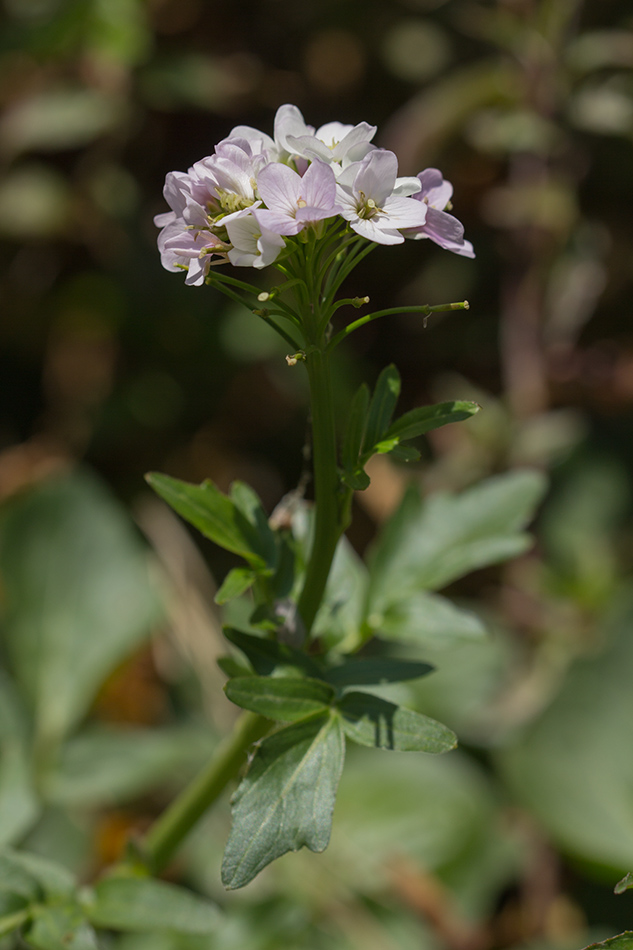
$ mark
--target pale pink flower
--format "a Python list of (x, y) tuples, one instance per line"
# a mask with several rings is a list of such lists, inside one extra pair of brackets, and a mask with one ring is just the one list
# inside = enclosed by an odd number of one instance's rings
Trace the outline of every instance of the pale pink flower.
[[(405, 195), (407, 191), (415, 187), (409, 178), (397, 180), (397, 158), (392, 152), (375, 148), (361, 162), (353, 163), (341, 172), (337, 180), (337, 199), (342, 208), (341, 214), (349, 222), (352, 229), (370, 241), (386, 245), (402, 243), (404, 238), (399, 229), (420, 227), (426, 221), (426, 206)], [(394, 194), (398, 182), (404, 195)]]
[(265, 267), (274, 262), (285, 245), (283, 237), (271, 231), (259, 223), (253, 214), (244, 213), (240, 216), (232, 216), (231, 220), (227, 220), (226, 229), (233, 248), (228, 251), (228, 260), (235, 266), (251, 266), (258, 269)]
[(418, 240), (427, 238), (433, 241), (441, 247), (459, 255), (471, 258), (475, 257), (472, 244), (464, 239), (464, 228), (459, 220), (444, 210), (449, 204), (453, 191), (451, 183), (443, 179), (442, 173), (438, 169), (430, 168), (423, 171), (417, 176), (421, 185), (420, 191), (413, 197), (427, 206), (426, 220), (422, 226), (405, 232), (406, 237)]
[(280, 164), (269, 164), (260, 172), (257, 183), (260, 196), (267, 207), (252, 211), (259, 224), (279, 235), (296, 235), (308, 225), (340, 213), (341, 209), (336, 203), (336, 179), (330, 166), (315, 160), (302, 177), (288, 166)]

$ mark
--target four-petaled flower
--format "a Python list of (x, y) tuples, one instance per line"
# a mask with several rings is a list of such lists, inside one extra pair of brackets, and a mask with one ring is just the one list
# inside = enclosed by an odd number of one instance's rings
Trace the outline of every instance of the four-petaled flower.
[(302, 177), (288, 166), (280, 164), (270, 164), (261, 171), (258, 180), (259, 193), (266, 206), (253, 211), (253, 215), (262, 226), (279, 235), (296, 235), (308, 225), (332, 217), (342, 211), (336, 203), (336, 179), (330, 166), (314, 160)]

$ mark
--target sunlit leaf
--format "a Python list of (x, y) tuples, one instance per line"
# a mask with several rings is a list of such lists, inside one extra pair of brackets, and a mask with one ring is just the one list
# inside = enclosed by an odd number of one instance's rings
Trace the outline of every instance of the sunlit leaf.
[(633, 873), (629, 872), (625, 877), (616, 884), (614, 891), (617, 894), (622, 894), (627, 890), (633, 888)]
[(449, 751), (457, 746), (457, 737), (448, 727), (420, 713), (398, 706), (379, 697), (359, 692), (346, 693), (338, 705), (343, 717), (343, 729), (347, 737), (362, 745), (397, 751), (417, 751), (437, 754)]
[(228, 573), (214, 598), (215, 604), (222, 605), (235, 598), (240, 596), (252, 587), (257, 577), (256, 573), (252, 569), (241, 567), (233, 569)]
[(453, 401), (427, 406), (423, 406), (407, 412), (393, 423), (384, 434), (384, 441), (396, 439), (402, 441), (414, 438), (432, 430), (451, 423), (466, 420), (479, 411), (480, 407), (477, 403), (465, 401)]

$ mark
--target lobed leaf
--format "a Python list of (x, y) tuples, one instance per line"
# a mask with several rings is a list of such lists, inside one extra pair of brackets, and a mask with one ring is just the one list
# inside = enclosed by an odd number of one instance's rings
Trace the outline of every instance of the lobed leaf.
[(188, 934), (210, 934), (217, 930), (219, 923), (219, 913), (217, 907), (209, 901), (175, 885), (150, 878), (124, 877), (112, 876), (99, 882), (84, 903), (84, 910), (89, 920), (97, 926), (116, 930), (137, 931), (167, 930)]
[(234, 889), (246, 885), (266, 866), (281, 855), (305, 846), (316, 852), (324, 851), (329, 841), (335, 798), (344, 760), (344, 739), (339, 716), (327, 713), (317, 715), (282, 729), (262, 741), (244, 778), (233, 798), (233, 823), (222, 864), (222, 881), (227, 888)]
[(351, 692), (344, 695), (338, 706), (343, 718), (343, 729), (346, 736), (359, 744), (372, 747), (397, 751), (417, 751), (437, 754), (449, 751), (456, 747), (457, 739), (454, 733), (446, 726), (420, 713), (398, 706), (379, 697), (359, 692)]
[(334, 699), (334, 691), (331, 686), (319, 680), (301, 677), (240, 676), (229, 681), (225, 686), (225, 691), (228, 698), (237, 705), (271, 719), (280, 721), (293, 722), (329, 707)]

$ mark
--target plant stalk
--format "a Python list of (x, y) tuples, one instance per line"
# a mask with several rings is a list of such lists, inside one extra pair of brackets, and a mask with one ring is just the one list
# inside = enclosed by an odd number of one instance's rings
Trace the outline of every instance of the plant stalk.
[(164, 868), (189, 832), (206, 811), (219, 797), (230, 780), (236, 776), (245, 761), (249, 747), (268, 732), (271, 726), (271, 721), (251, 712), (243, 712), (236, 722), (233, 731), (220, 742), (209, 763), (173, 801), (151, 827), (138, 848), (139, 855), (144, 864), (152, 874), (157, 874)]

